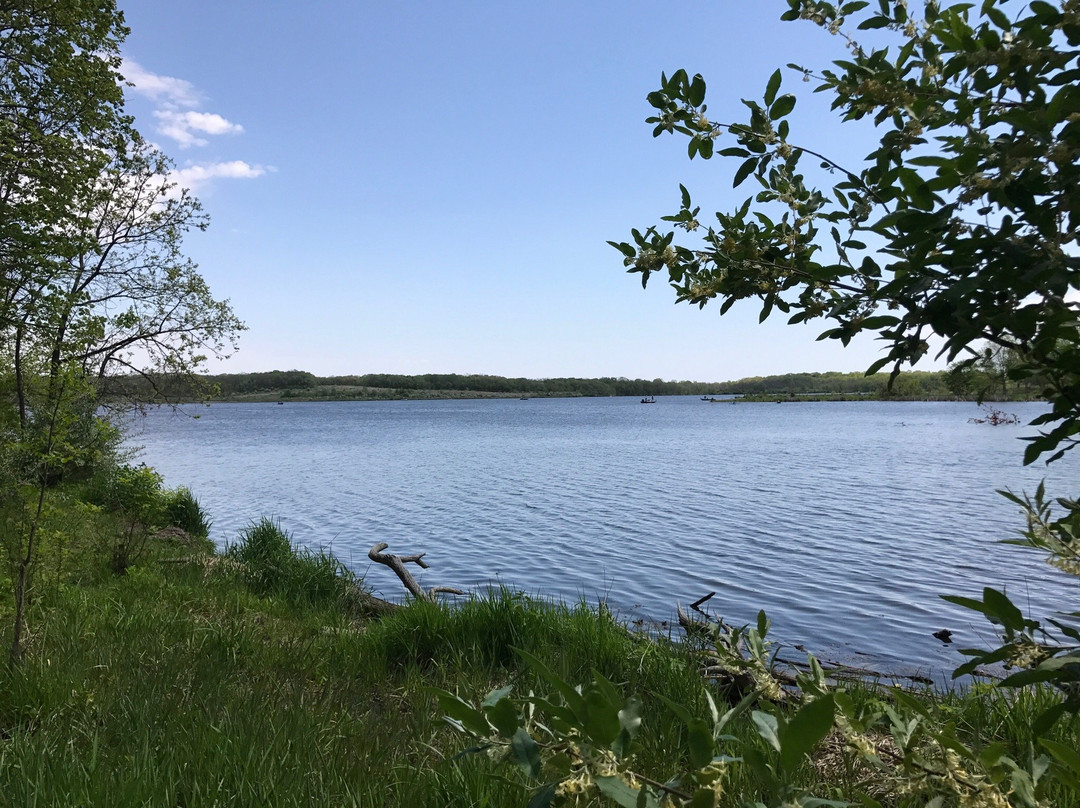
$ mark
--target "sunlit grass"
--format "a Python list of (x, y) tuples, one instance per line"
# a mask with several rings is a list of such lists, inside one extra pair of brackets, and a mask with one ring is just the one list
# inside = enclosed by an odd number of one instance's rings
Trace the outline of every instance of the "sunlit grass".
[[(644, 702), (642, 730), (635, 742), (634, 769), (662, 781), (685, 766), (685, 726), (664, 703), (665, 698), (704, 716), (706, 684), (688, 647), (631, 631), (602, 608), (545, 602), (500, 588), (449, 604), (414, 602), (379, 619), (364, 618), (341, 594), (361, 590), (332, 557), (300, 550), (271, 522), (255, 523), (224, 555), (216, 556), (180, 540), (158, 539), (124, 577), (108, 572), (107, 515), (57, 509), (49, 535), (55, 539), (42, 548), (25, 662), (17, 668), (0, 667), (0, 794), (12, 805), (375, 806), (524, 805), (529, 797), (516, 767), (496, 767), (482, 755), (454, 759), (470, 742), (446, 724), (430, 687), (445, 689), (474, 701), (493, 688), (511, 685), (519, 696), (547, 687), (516, 651), (525, 649), (567, 682), (589, 682), (598, 673)], [(1031, 752), (1030, 720), (1053, 696), (1033, 690), (1012, 697), (978, 688), (963, 694), (923, 696), (943, 721), (955, 722), (959, 738), (980, 745), (1000, 740), (1019, 758)], [(834, 748), (794, 773), (826, 798), (864, 789), (888, 796), (888, 784)], [(733, 806), (762, 790), (745, 768), (735, 767), (726, 788)], [(873, 685), (848, 685), (856, 701), (889, 698)], [(737, 737), (755, 742), (756, 733), (746, 720), (728, 728)], [(1076, 745), (1076, 722), (1059, 728), (1057, 738)], [(10, 607), (3, 604), (0, 617), (9, 631)]]

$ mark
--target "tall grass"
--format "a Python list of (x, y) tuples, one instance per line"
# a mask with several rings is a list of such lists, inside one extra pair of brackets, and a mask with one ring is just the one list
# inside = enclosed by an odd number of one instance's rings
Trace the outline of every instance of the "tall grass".
[(264, 517), (241, 531), (238, 541), (227, 548), (225, 555), (242, 566), (244, 579), (255, 592), (263, 596), (274, 595), (283, 596), (297, 604), (326, 606), (348, 604), (355, 594), (358, 586), (355, 576), (330, 553), (294, 546), (290, 536), (276, 522)]
[[(341, 608), (342, 592), (359, 584), (329, 555), (298, 550), (279, 526), (264, 519), (248, 527), (226, 554), (231, 563), (195, 563), (189, 546), (158, 544), (123, 576), (78, 574), (79, 567), (104, 566), (99, 543), (68, 544), (55, 581), (39, 590), (26, 662), (17, 668), (0, 667), (0, 793), (3, 804), (34, 806), (72, 805), (269, 806), (508, 806), (525, 804), (529, 797), (516, 769), (493, 768), (481, 755), (455, 760), (468, 742), (444, 723), (430, 685), (474, 700), (494, 687), (512, 685), (519, 695), (548, 688), (514, 649), (529, 651), (568, 682), (587, 682), (598, 672), (626, 693), (644, 698), (643, 724), (636, 742), (635, 769), (663, 781), (682, 764), (687, 730), (664, 699), (704, 715), (706, 684), (685, 647), (632, 633), (603, 609), (547, 603), (499, 588), (450, 606), (417, 601), (376, 621), (363, 621)], [(1023, 727), (1038, 701), (986, 699), (974, 692), (926, 700), (956, 725), (960, 739), (1004, 742), (1020, 756), (1030, 745)], [(825, 795), (853, 786), (865, 773), (841, 766), (819, 770), (808, 763), (796, 773)], [(731, 806), (756, 797), (761, 785), (739, 768), (727, 785)], [(1057, 738), (1076, 747), (1079, 735), (1075, 722), (1059, 726)], [(752, 739), (753, 729), (739, 724), (729, 731)], [(854, 698), (877, 698), (868, 688)]]
[(195, 496), (188, 488), (182, 486), (167, 495), (164, 511), (167, 524), (180, 528), (192, 536), (198, 538), (207, 538), (212, 525), (212, 521), (203, 509)]

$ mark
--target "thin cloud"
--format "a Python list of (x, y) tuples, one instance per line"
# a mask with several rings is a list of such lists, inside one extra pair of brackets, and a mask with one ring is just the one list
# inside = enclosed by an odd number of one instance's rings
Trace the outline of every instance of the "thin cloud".
[(241, 160), (189, 165), (171, 172), (168, 178), (180, 187), (196, 190), (201, 186), (213, 180), (220, 179), (252, 179), (263, 176), (273, 169), (257, 165), (253, 165)]
[(230, 121), (219, 114), (200, 112), (194, 110), (180, 111), (160, 109), (154, 113), (160, 123), (158, 129), (159, 133), (176, 141), (181, 148), (207, 145), (208, 140), (196, 133), (203, 133), (209, 135), (238, 134), (243, 133), (243, 127)]
[(132, 86), (134, 92), (148, 97), (158, 106), (153, 113), (158, 122), (157, 133), (176, 142), (181, 149), (208, 145), (207, 136), (242, 134), (243, 127), (216, 113), (199, 111), (202, 96), (192, 83), (184, 79), (156, 74), (148, 70), (133, 60), (124, 58), (121, 65), (121, 73)]
[(200, 95), (191, 83), (182, 79), (155, 74), (145, 69), (133, 60), (125, 58), (122, 62), (120, 71), (124, 78), (133, 85), (134, 91), (170, 108), (186, 107), (191, 108), (197, 107), (201, 101)]

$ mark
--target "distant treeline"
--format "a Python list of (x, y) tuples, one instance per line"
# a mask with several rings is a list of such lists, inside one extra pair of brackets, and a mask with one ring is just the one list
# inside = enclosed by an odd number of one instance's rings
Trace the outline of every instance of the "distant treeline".
[(177, 377), (118, 377), (106, 380), (105, 393), (145, 400), (157, 398), (186, 399), (209, 397), (216, 400), (328, 400), (495, 396), (563, 397), (586, 396), (740, 395), (763, 396), (852, 396), (886, 398), (946, 398), (967, 397), (967, 391), (959, 390), (947, 371), (933, 372), (913, 371), (901, 374), (895, 381), (891, 392), (887, 390), (888, 374), (865, 375), (858, 372), (797, 373), (720, 382), (668, 381), (608, 377), (527, 379), (485, 375), (439, 374), (411, 375), (377, 374), (319, 377), (305, 371), (293, 370), (202, 376), (194, 381)]

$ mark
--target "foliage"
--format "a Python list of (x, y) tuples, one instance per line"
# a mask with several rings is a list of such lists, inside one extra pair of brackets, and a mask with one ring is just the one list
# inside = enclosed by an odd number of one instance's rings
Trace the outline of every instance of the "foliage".
[[(16, 624), (11, 657), (18, 657), (26, 595), (46, 488), (67, 476), (84, 478), (112, 461), (119, 435), (97, 410), (95, 380), (119, 370), (142, 373), (154, 370), (190, 375), (205, 359), (205, 353), (229, 351), (241, 326), (227, 303), (214, 300), (194, 264), (179, 252), (184, 232), (207, 225), (197, 201), (167, 180), (172, 165), (134, 131), (124, 110), (119, 48), (128, 31), (114, 1), (93, 3), (71, 0), (44, 3), (18, 0), (0, 5), (0, 262), (0, 462), (4, 470), (4, 502), (21, 501), (23, 514), (3, 532), (15, 567)], [(129, 534), (115, 554), (117, 571), (127, 568), (133, 549), (142, 545), (153, 521), (146, 512), (131, 510), (127, 505)]]
[(311, 604), (336, 604), (346, 606), (355, 601), (357, 583), (351, 572), (329, 553), (294, 547), (290, 537), (276, 522), (264, 517), (242, 530), (238, 541), (226, 549), (226, 556), (242, 564), (244, 578), (253, 591), (261, 595), (285, 595), (296, 601)]
[[(55, 298), (56, 316), (45, 325), (46, 338), (53, 342), (54, 361), (79, 363), (91, 375), (99, 378), (118, 371), (146, 374), (165, 371), (189, 378), (205, 360), (204, 351), (223, 357), (235, 346), (236, 335), (244, 328), (226, 301), (215, 301), (195, 264), (181, 253), (183, 234), (193, 229), (204, 230), (209, 223), (197, 199), (168, 179), (173, 167), (169, 160), (134, 134), (111, 155), (111, 161), (86, 195), (84, 216), (92, 230), (91, 247), (65, 263), (49, 278), (49, 299)], [(93, 337), (73, 346), (68, 344), (69, 331), (92, 333)]]
[(80, 246), (69, 239), (70, 228), (80, 225), (77, 200), (105, 165), (103, 153), (129, 123), (123, 115), (123, 94), (115, 73), (120, 61), (119, 46), (128, 32), (113, 0), (90, 4), (76, 0), (56, 0), (50, 3), (6, 2), (0, 9), (0, 101), (4, 110), (0, 124), (0, 250), (3, 257), (3, 293), (0, 297), (0, 326), (7, 335), (36, 304), (21, 282), (38, 272), (58, 255), (70, 256)]
[[(763, 319), (778, 309), (794, 323), (823, 318), (834, 322), (821, 336), (847, 343), (859, 332), (877, 333), (888, 353), (870, 369), (892, 364), (894, 373), (925, 356), (936, 336), (947, 359), (974, 354), (980, 341), (1014, 350), (1022, 362), (1010, 372), (1014, 379), (1041, 373), (1054, 410), (1034, 423), (1051, 427), (1029, 444), (1027, 462), (1047, 453), (1054, 457), (1074, 445), (1080, 428), (1080, 339), (1074, 295), (1080, 287), (1080, 260), (1075, 253), (1080, 230), (1080, 84), (1080, 15), (1073, 2), (1026, 4), (988, 0), (978, 8), (926, 1), (922, 20), (910, 15), (907, 2), (852, 2), (837, 6), (815, 0), (789, 0), (784, 19), (806, 19), (840, 37), (851, 53), (820, 74), (797, 67), (807, 78), (815, 78), (845, 122), (872, 120), (881, 130), (879, 143), (860, 165), (847, 165), (799, 146), (787, 119), (797, 103), (794, 94), (781, 95), (781, 71), (772, 76), (761, 100), (745, 100), (751, 116), (747, 123), (717, 123), (707, 116), (705, 80), (678, 70), (649, 96), (655, 135), (673, 131), (688, 136), (690, 157), (719, 155), (740, 160), (733, 184), (752, 179), (760, 190), (730, 213), (721, 213), (709, 224), (683, 186), (680, 210), (664, 219), (699, 239), (683, 245), (657, 227), (633, 232), (633, 242), (613, 243), (645, 284), (654, 272), (666, 272), (678, 300), (699, 305), (718, 298), (723, 313), (738, 300), (757, 299)], [(899, 41), (897, 50), (859, 43), (850, 30), (886, 29)], [(812, 161), (828, 183), (821, 187), (803, 166)]]
[[(723, 661), (739, 660), (738, 670), (752, 670), (756, 687), (722, 712), (708, 689), (702, 691), (707, 709), (704, 719), (682, 704), (663, 699), (683, 725), (681, 747), (669, 761), (676, 773), (643, 771), (634, 755), (634, 739), (643, 726), (643, 703), (635, 696), (626, 697), (609, 679), (594, 671), (589, 684), (574, 688), (538, 657), (523, 650), (517, 652), (542, 680), (543, 690), (514, 698), (512, 686), (496, 688), (475, 705), (446, 690), (434, 689), (448, 724), (474, 741), (466, 753), (483, 753), (521, 769), (534, 791), (529, 806), (590, 804), (597, 795), (625, 808), (728, 805), (738, 792), (732, 785), (741, 772), (754, 785), (742, 792), (746, 806), (848, 806), (854, 798), (871, 807), (906, 799), (911, 804), (986, 806), (1022, 805), (1036, 808), (1062, 793), (1061, 785), (1045, 775), (1054, 757), (1066, 783), (1079, 772), (1058, 741), (1044, 743), (1047, 754), (1014, 755), (999, 739), (978, 749), (961, 740), (947, 706), (894, 689), (866, 698), (865, 692), (831, 685), (813, 655), (791, 691), (783, 691), (771, 674), (773, 653), (766, 636), (769, 624), (762, 613), (756, 627), (719, 631), (716, 650)], [(846, 788), (839, 788), (840, 771), (855, 773)], [(823, 745), (830, 746), (832, 770), (825, 769)], [(734, 652), (744, 639), (750, 659)], [(740, 724), (752, 727), (751, 733), (734, 734)], [(745, 799), (746, 790), (759, 796)]]
[[(394, 398), (438, 398), (494, 396), (533, 397), (699, 395), (844, 395), (865, 397), (934, 399), (961, 398), (975, 399), (982, 388), (972, 385), (950, 387), (951, 375), (945, 372), (911, 371), (890, 387), (890, 375), (830, 372), (796, 373), (719, 382), (672, 381), (605, 377), (592, 379), (576, 378), (525, 379), (483, 375), (429, 374), (412, 376), (381, 374), (321, 377), (300, 371), (272, 371), (263, 373), (205, 375), (193, 380), (173, 375), (116, 376), (105, 379), (101, 389), (106, 399), (121, 398), (151, 401), (157, 394), (172, 400), (194, 400), (209, 389), (213, 399), (268, 400), (364, 400)], [(1036, 397), (1039, 387), (1013, 384), (1010, 394), (1028, 398)]]
[[(962, 397), (975, 398), (981, 402), (986, 399), (1009, 400), (1015, 398), (1029, 398), (1035, 391), (1044, 387), (1045, 382), (1040, 375), (1032, 375), (1022, 369), (1023, 361), (1015, 350), (999, 346), (985, 345), (977, 356), (950, 365), (946, 376), (948, 385), (955, 395)], [(1014, 375), (1020, 375), (1021, 379), (1017, 381), (1012, 380)]]
[(126, 517), (155, 527), (164, 524), (166, 501), (161, 474), (144, 464), (135, 465), (117, 464), (94, 477), (87, 486), (86, 495), (88, 501), (109, 511), (118, 512)]
[(167, 523), (167, 512), (170, 496), (164, 489), (161, 475), (144, 464), (136, 466), (117, 464), (93, 478), (87, 488), (86, 494), (88, 502), (118, 515), (121, 525), (120, 531), (107, 539), (111, 549), (110, 566), (116, 574), (123, 574), (143, 555), (154, 532)]
[[(36, 592), (31, 652), (20, 666), (0, 666), (0, 790), (15, 804), (252, 805), (521, 806), (527, 790), (543, 785), (514, 764), (495, 775), (482, 755), (461, 756), (463, 736), (444, 722), (434, 693), (486, 693), (496, 684), (514, 686), (506, 697), (548, 761), (550, 737), (536, 726), (548, 714), (538, 695), (557, 707), (565, 707), (563, 689), (552, 682), (584, 682), (583, 695), (598, 689), (621, 710), (638, 703), (640, 720), (617, 765), (660, 782), (696, 774), (691, 756), (707, 748), (696, 717), (701, 715), (717, 757), (741, 750), (761, 753), (724, 764), (722, 805), (766, 803), (783, 787), (791, 796), (817, 794), (830, 799), (864, 790), (884, 806), (926, 805), (937, 781), (905, 797), (887, 707), (915, 726), (908, 749), (943, 779), (945, 758), (933, 738), (946, 724), (955, 727), (949, 743), (980, 750), (991, 745), (1012, 761), (1027, 760), (1029, 717), (1052, 703), (1037, 692), (1003, 700), (995, 689), (953, 694), (943, 701), (917, 693), (917, 709), (901, 702), (906, 696), (853, 684), (816, 692), (809, 704), (833, 702), (834, 719), (859, 722), (852, 737), (873, 744), (885, 768), (867, 762), (835, 731), (801, 755), (825, 723), (794, 700), (748, 704), (727, 722), (716, 741), (706, 682), (684, 646), (629, 631), (604, 610), (541, 603), (504, 590), (488, 592), (454, 606), (415, 602), (375, 621), (359, 622), (333, 602), (311, 603), (285, 593), (256, 595), (225, 557), (200, 554), (181, 542), (155, 541), (123, 577), (88, 572), (102, 568), (99, 543), (77, 540), (86, 530), (75, 521), (97, 520), (100, 530), (111, 522), (109, 513), (84, 514), (61, 531), (75, 486), (49, 489), (39, 569), (56, 575)], [(1045, 805), (1074, 805), (1078, 794), (1043, 776), (1036, 787)], [(1056, 747), (1076, 747), (1080, 724), (1061, 721), (1048, 737)], [(761, 731), (774, 713), (779, 751)], [(994, 772), (961, 756), (963, 773)], [(740, 630), (746, 646), (756, 646), (755, 626)], [(595, 768), (607, 753), (597, 744), (588, 751)], [(501, 757), (506, 747), (497, 742), (487, 754)], [(718, 714), (730, 711), (714, 690)], [(600, 793), (589, 783), (580, 802)], [(491, 729), (488, 741), (511, 740)], [(611, 717), (601, 704), (593, 718)], [(773, 649), (761, 638), (766, 662)]]

